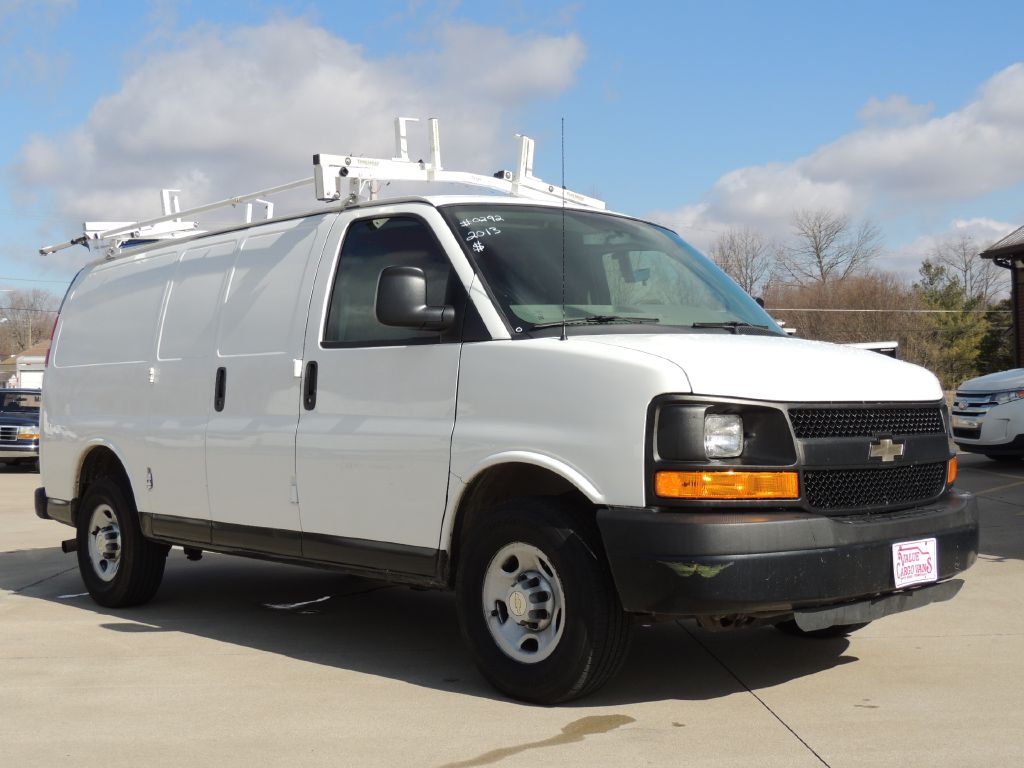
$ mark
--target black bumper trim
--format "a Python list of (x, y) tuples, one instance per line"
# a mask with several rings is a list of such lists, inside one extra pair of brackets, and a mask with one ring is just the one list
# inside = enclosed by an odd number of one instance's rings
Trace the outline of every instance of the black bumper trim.
[(938, 584), (926, 585), (874, 599), (832, 607), (800, 610), (794, 611), (794, 619), (800, 629), (810, 632), (838, 625), (850, 625), (870, 622), (888, 615), (921, 607), (936, 602), (950, 600), (958, 594), (964, 583), (961, 579), (952, 579)]
[(781, 613), (862, 600), (896, 592), (892, 564), (892, 543), (934, 537), (938, 541), (939, 581), (946, 580), (972, 566), (978, 552), (978, 514), (976, 500), (970, 494), (950, 493), (932, 505), (891, 514), (837, 518), (787, 511), (696, 513), (630, 508), (599, 509), (597, 519), (620, 600), (629, 612), (695, 616), (774, 612)]
[(966, 435), (958, 435), (954, 434), (954, 442), (961, 451), (971, 453), (977, 453), (996, 456), (1007, 455), (1024, 455), (1024, 435), (1018, 435), (1011, 441), (993, 444), (974, 442), (962, 442)]

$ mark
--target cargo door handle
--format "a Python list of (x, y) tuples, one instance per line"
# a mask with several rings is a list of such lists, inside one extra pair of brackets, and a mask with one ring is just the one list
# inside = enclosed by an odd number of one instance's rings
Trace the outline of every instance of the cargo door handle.
[(306, 410), (312, 410), (316, 407), (317, 387), (317, 377), (318, 369), (316, 361), (309, 361), (306, 366), (303, 390), (303, 405)]
[(223, 411), (225, 405), (226, 391), (226, 368), (222, 367), (217, 369), (215, 383), (215, 392), (214, 405), (215, 411), (219, 412)]

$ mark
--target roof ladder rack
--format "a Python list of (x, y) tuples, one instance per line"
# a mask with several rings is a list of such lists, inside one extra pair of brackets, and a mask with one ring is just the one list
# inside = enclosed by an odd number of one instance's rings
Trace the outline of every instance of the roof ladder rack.
[(516, 134), (520, 142), (519, 164), (515, 171), (499, 170), (491, 176), (443, 169), (441, 160), (438, 119), (429, 118), (430, 161), (409, 159), (407, 124), (419, 119), (399, 116), (395, 120), (395, 156), (390, 159), (369, 158), (352, 155), (317, 154), (313, 156), (314, 173), (311, 177), (181, 211), (178, 196), (179, 190), (165, 189), (161, 193), (163, 215), (138, 222), (86, 222), (83, 235), (63, 243), (40, 248), (40, 255), (51, 254), (75, 245), (84, 245), (92, 250), (104, 250), (108, 259), (116, 257), (122, 249), (157, 240), (170, 239), (200, 234), (196, 222), (182, 219), (222, 208), (246, 204), (246, 223), (252, 222), (252, 202), (263, 205), (268, 219), (273, 217), (274, 205), (266, 199), (275, 194), (313, 184), (317, 200), (354, 205), (365, 199), (378, 200), (382, 185), (395, 181), (449, 183), (488, 189), (512, 196), (547, 201), (555, 201), (602, 210), (606, 207), (603, 201), (545, 182), (533, 175), (535, 141), (524, 135)]
[[(527, 136), (516, 134), (520, 141), (520, 157), (516, 171), (500, 170), (490, 176), (464, 172), (444, 170), (441, 161), (439, 141), (438, 120), (434, 118), (429, 119), (430, 161), (410, 161), (408, 153), (406, 124), (417, 118), (400, 117), (395, 120), (396, 156), (389, 160), (351, 156), (318, 154), (313, 157), (316, 199), (327, 201), (349, 200), (354, 202), (360, 199), (368, 182), (376, 181), (384, 183), (394, 181), (451, 183), (484, 188), (514, 196), (549, 201), (564, 201), (575, 205), (599, 209), (606, 208), (604, 201), (547, 183), (533, 175), (533, 164), (535, 141)], [(348, 180), (348, 196), (344, 195), (343, 186)]]

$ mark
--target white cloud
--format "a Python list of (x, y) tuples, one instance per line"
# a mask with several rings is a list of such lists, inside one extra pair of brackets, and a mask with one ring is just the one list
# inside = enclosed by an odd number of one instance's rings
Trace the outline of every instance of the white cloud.
[(983, 217), (956, 218), (949, 222), (944, 231), (920, 235), (908, 243), (880, 257), (874, 266), (882, 269), (895, 272), (912, 281), (919, 277), (918, 271), (922, 261), (932, 256), (939, 245), (958, 240), (962, 235), (971, 238), (976, 245), (979, 252), (1018, 228), (1019, 225)]
[(975, 238), (980, 246), (987, 247), (1004, 237), (1012, 231), (1018, 228), (1018, 225), (1007, 222), (1003, 222), (984, 217), (977, 217), (967, 219), (959, 218), (952, 221), (952, 227), (955, 232), (969, 235)]
[[(261, 26), (222, 30), (191, 30), (176, 49), (145, 58), (117, 92), (98, 100), (85, 122), (63, 136), (36, 135), (22, 147), (16, 169), (24, 193), (50, 193), (59, 215), (69, 224), (88, 219), (142, 218), (158, 214), (160, 187), (182, 188), (182, 206), (196, 205), (311, 175), (313, 152), (365, 154), (390, 157), (393, 150), (392, 118), (397, 115), (441, 118), (443, 161), (447, 167), (470, 165), (476, 170), (513, 162), (515, 118), (531, 100), (558, 94), (572, 83), (586, 52), (578, 36), (512, 36), (499, 29), (454, 24), (442, 30), (436, 49), (389, 59), (372, 59), (358, 46), (304, 20), (282, 19)], [(411, 154), (426, 155), (426, 122), (410, 126)], [(312, 205), (311, 191), (302, 200)]]
[(929, 116), (934, 109), (934, 104), (918, 105), (912, 104), (904, 95), (893, 95), (884, 100), (880, 100), (872, 96), (865, 105), (858, 111), (857, 116), (863, 123), (878, 126), (902, 126), (920, 123)]
[(792, 162), (746, 167), (724, 174), (698, 204), (653, 215), (669, 224), (684, 222), (711, 230), (746, 225), (776, 236), (785, 233), (794, 208), (829, 208), (855, 216), (883, 212), (894, 205), (904, 212), (975, 199), (1024, 181), (1024, 64), (1017, 63), (996, 74), (980, 87), (975, 98), (960, 110), (926, 120), (932, 107), (911, 104), (904, 96), (892, 96), (885, 100), (871, 99), (859, 113), (867, 125)]

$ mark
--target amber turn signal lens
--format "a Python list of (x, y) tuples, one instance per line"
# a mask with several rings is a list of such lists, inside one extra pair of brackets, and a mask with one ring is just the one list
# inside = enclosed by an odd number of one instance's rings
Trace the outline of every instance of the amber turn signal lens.
[(958, 460), (955, 456), (949, 460), (947, 468), (947, 486), (952, 486), (956, 479), (958, 471)]
[(655, 475), (655, 492), (659, 497), (700, 500), (742, 500), (795, 499), (799, 498), (798, 472), (692, 471), (688, 472), (664, 471)]

